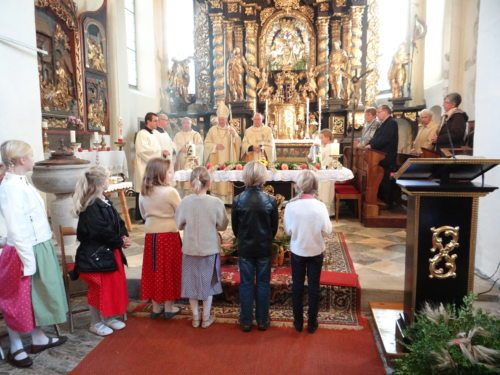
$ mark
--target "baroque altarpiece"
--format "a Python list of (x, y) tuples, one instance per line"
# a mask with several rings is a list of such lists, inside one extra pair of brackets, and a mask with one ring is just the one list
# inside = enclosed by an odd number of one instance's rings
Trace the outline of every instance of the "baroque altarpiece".
[(96, 132), (109, 135), (108, 82), (107, 84), (108, 69), (106, 35), (106, 0), (99, 10), (77, 15), (76, 4), (71, 0), (54, 1), (46, 0), (35, 0), (37, 48), (48, 52), (44, 54), (38, 53), (38, 68), (43, 122), (46, 126), (50, 145), (54, 147), (59, 138), (67, 136), (69, 129), (77, 131), (79, 140), (90, 138), (89, 133)]
[[(337, 137), (345, 135), (348, 124), (362, 125), (362, 112), (364, 105), (373, 105), (377, 91), (378, 74), (376, 64), (378, 49), (377, 19), (374, 0), (208, 0), (196, 2), (195, 38), (196, 100), (214, 108), (219, 101), (225, 101), (232, 108), (232, 124), (242, 133), (247, 126), (251, 125), (251, 116), (256, 110), (264, 114), (268, 125), (272, 127), (278, 143), (278, 158), (284, 158), (291, 153), (303, 153), (308, 147), (307, 140), (320, 128), (330, 128)], [(347, 114), (353, 107), (361, 116), (355, 116), (355, 122)]]

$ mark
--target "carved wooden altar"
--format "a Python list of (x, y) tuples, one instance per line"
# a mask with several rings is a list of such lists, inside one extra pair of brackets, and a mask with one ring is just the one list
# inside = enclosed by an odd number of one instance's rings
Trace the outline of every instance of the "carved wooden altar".
[[(232, 104), (234, 118), (242, 123), (242, 130), (251, 125), (251, 115), (255, 109), (264, 114), (268, 125), (272, 126), (276, 139), (298, 140), (310, 137), (315, 129), (310, 125), (315, 121), (320, 123), (320, 128), (328, 127), (338, 136), (344, 136), (347, 128), (347, 110), (354, 100), (361, 105), (355, 109), (362, 111), (364, 105), (373, 105), (378, 77), (376, 66), (377, 33), (372, 0), (255, 0), (251, 1), (233, 0), (199, 0), (197, 6), (196, 47), (197, 45), (197, 99), (213, 106), (221, 100)], [(373, 70), (361, 81), (353, 84), (353, 79), (367, 70)], [(231, 94), (242, 81), (245, 93), (236, 96)], [(199, 41), (209, 37), (210, 46), (205, 46)], [(204, 69), (211, 64), (212, 68), (208, 78)]]
[(106, 35), (106, 0), (98, 11), (84, 13), (77, 17), (77, 5), (71, 0), (52, 1), (48, 0), (35, 0), (35, 7), (37, 48), (47, 51), (47, 55), (38, 54), (38, 67), (40, 83), (40, 91), (43, 121), (47, 126), (48, 140), (53, 149), (60, 138), (69, 139), (69, 130), (76, 130), (77, 143), (83, 143), (88, 147), (91, 132), (97, 131), (102, 134), (109, 134), (108, 86), (107, 81), (108, 69)]

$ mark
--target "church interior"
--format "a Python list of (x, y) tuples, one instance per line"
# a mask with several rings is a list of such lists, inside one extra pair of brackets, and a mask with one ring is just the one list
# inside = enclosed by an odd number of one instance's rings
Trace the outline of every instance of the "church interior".
[[(9, 338), (0, 300), (0, 374), (122, 374), (266, 373), (287, 374), (414, 374), (410, 366), (417, 354), (428, 356), (433, 373), (492, 373), (500, 369), (500, 254), (495, 222), (500, 220), (500, 152), (494, 141), (500, 134), (495, 109), (500, 100), (499, 0), (5, 0), (0, 3), (0, 143), (19, 139), (31, 145), (35, 164), (30, 180), (43, 198), (62, 270), (70, 309), (67, 323), (46, 327), (51, 336), (67, 335), (67, 343), (31, 356), (32, 367), (20, 369), (8, 362)], [(222, 292), (213, 298), (214, 325), (207, 329), (192, 329), (189, 300), (176, 300), (180, 311), (165, 319), (152, 319), (155, 305), (140, 297), (148, 234), (138, 205), (146, 166), (142, 152), (153, 133), (165, 133), (156, 157), (171, 161), (172, 184), (183, 200), (191, 193), (190, 174), (196, 166), (206, 166), (213, 181), (208, 193), (223, 200), (230, 225), (219, 233)], [(76, 179), (92, 165), (104, 166), (110, 173), (106, 195), (120, 214), (131, 242), (123, 251), (129, 302), (124, 320), (128, 327), (104, 338), (89, 331), (86, 283), (66, 277), (78, 247), (75, 232), (60, 228), (77, 228), (78, 219), (72, 210)], [(279, 219), (271, 263), (270, 326), (241, 332), (239, 311), (241, 266), (231, 220), (233, 198), (246, 190), (244, 166), (254, 160), (267, 166), (266, 192), (275, 197)], [(319, 180), (316, 197), (327, 207), (334, 233), (323, 234), (325, 245), (319, 289), (318, 331), (298, 332), (292, 312), (291, 242), (282, 222), (287, 203), (298, 199), (297, 175), (311, 169)], [(423, 321), (421, 311), (441, 303), (462, 306), (470, 294), (475, 294), (473, 305), (491, 315), (489, 355), (459, 357), (461, 345), (450, 343), (449, 360), (434, 353), (419, 353), (411, 329)], [(463, 119), (458, 136), (451, 124), (458, 113)], [(0, 223), (0, 235), (9, 241), (9, 223)], [(478, 345), (471, 337), (468, 346)]]

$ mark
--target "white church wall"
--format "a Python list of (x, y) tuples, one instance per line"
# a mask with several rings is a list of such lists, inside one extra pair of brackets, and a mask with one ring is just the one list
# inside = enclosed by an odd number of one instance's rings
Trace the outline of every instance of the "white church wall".
[[(43, 160), (43, 151), (41, 125), (41, 111), (36, 51), (5, 42), (0, 40), (0, 80), (1, 84), (0, 95), (0, 142), (10, 139), (19, 139), (28, 143), (33, 147), (35, 160)], [(8, 38), (35, 48), (36, 43), (35, 17), (33, 0), (5, 0), (1, 2), (0, 23), (0, 38)]]
[[(500, 39), (500, 30), (497, 26), (500, 22), (500, 2), (496, 0), (481, 0), (478, 35), (477, 56), (476, 105), (476, 126), (474, 142), (475, 155), (485, 156), (493, 158), (500, 158), (500, 153), (497, 140), (500, 139), (500, 128), (496, 109), (500, 100), (500, 92), (497, 88), (500, 84), (500, 50), (497, 46)], [(495, 270), (500, 260), (498, 225), (500, 218), (500, 191), (497, 191), (480, 200), (479, 211), (479, 222), (476, 252), (476, 267), (484, 274), (491, 275)], [(486, 174), (486, 184), (500, 187), (500, 167), (497, 167)]]

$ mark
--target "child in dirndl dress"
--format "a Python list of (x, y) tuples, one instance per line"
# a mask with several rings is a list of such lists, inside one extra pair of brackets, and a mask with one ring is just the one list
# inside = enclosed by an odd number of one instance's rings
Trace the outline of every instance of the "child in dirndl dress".
[(0, 254), (0, 308), (7, 326), (10, 342), (10, 349), (6, 360), (15, 367), (29, 367), (33, 363), (24, 348), (20, 337), (20, 333), (31, 333), (32, 341), (30, 352), (34, 354), (49, 348), (61, 345), (68, 339), (63, 336), (50, 338), (38, 327), (64, 323), (68, 309), (61, 271), (52, 240), (52, 233), (47, 217), (44, 203), (38, 192), (29, 182), (26, 175), (34, 169), (33, 152), (30, 144), (17, 140), (8, 140), (0, 146), (2, 161), (7, 167), (7, 171), (0, 186), (0, 214), (4, 217), (7, 234), (7, 241)]
[(179, 313), (181, 309), (173, 304), (181, 295), (181, 264), (182, 260), (180, 236), (175, 221), (174, 216), (181, 199), (177, 190), (170, 185), (173, 176), (170, 166), (170, 160), (159, 158), (153, 158), (148, 161), (143, 179), (139, 204), (141, 214), (145, 221), (144, 229), (146, 234), (144, 248), (141, 283), (141, 299), (152, 300), (152, 306), (151, 318), (155, 319), (161, 316), (167, 320)]
[[(125, 315), (128, 304), (128, 294), (124, 267), (127, 263), (122, 248), (128, 248), (131, 244), (125, 225), (110, 201), (103, 195), (108, 186), (109, 172), (101, 166), (93, 166), (80, 177), (77, 183), (74, 195), (75, 211), (79, 216), (77, 231), (77, 238), (80, 244), (77, 250), (75, 262), (75, 270), (88, 286), (88, 301), (91, 317), (90, 332), (100, 336), (106, 336), (113, 333), (113, 331), (125, 328), (125, 323), (117, 318), (118, 315)], [(112, 252), (110, 256), (111, 267), (107, 264), (102, 263), (106, 257), (102, 256), (97, 259), (92, 255), (102, 248)]]

